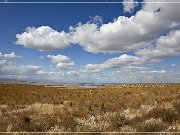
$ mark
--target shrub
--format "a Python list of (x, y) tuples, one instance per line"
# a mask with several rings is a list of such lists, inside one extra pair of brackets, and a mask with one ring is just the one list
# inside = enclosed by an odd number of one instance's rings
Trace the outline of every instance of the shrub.
[(64, 116), (61, 120), (61, 126), (63, 126), (67, 132), (68, 131), (70, 130), (71, 131), (75, 131), (77, 124), (77, 122), (72, 115), (68, 115), (68, 114)]
[(168, 128), (169, 125), (167, 123), (163, 123), (163, 121), (159, 118), (157, 119), (152, 118), (148, 119), (143, 122), (142, 122), (138, 125), (136, 125), (136, 128), (138, 132), (160, 132)]
[(115, 130), (121, 127), (126, 125), (130, 125), (131, 124), (130, 120), (128, 120), (125, 116), (120, 114), (117, 114), (112, 118), (111, 123), (111, 129), (114, 130)]
[(160, 108), (155, 108), (151, 110), (148, 114), (143, 117), (146, 118), (161, 118), (162, 120), (162, 121), (170, 123), (175, 122), (177, 120), (178, 116), (173, 110), (169, 110), (162, 108), (158, 109)]
[(175, 108), (179, 115), (180, 113), (180, 103), (177, 103), (175, 106)]
[(58, 124), (57, 119), (55, 117), (51, 117), (48, 115), (38, 116), (38, 117), (34, 115), (32, 117), (28, 117), (28, 116), (21, 117), (21, 121), (17, 120), (14, 121), (12, 125), (12, 129), (11, 130), (15, 132), (19, 132), (23, 131), (30, 132), (44, 132), (50, 129), (52, 128), (50, 127), (53, 127)]
[(138, 125), (137, 130), (139, 132), (160, 132), (168, 127), (167, 126), (165, 123), (151, 123), (145, 124), (141, 123), (143, 124)]

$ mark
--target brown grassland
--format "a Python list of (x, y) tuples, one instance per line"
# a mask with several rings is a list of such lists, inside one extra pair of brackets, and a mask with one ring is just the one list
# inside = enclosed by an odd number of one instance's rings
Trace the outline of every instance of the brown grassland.
[(136, 84), (100, 86), (96, 88), (82, 88), (76, 87), (72, 88), (47, 86), (43, 85), (19, 84), (6, 84), (0, 83), (0, 132), (180, 132), (180, 84)]

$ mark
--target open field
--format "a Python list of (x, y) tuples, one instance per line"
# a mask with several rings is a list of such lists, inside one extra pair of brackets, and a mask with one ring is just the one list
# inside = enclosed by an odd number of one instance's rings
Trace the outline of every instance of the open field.
[(62, 86), (57, 87), (41, 85), (21, 84), (0, 84), (0, 132), (13, 132), (17, 131), (38, 132), (46, 131), (53, 132), (62, 132), (66, 131), (79, 132), (132, 132), (180, 132), (180, 84), (132, 84), (100, 86), (90, 88), (78, 87), (70, 88)]

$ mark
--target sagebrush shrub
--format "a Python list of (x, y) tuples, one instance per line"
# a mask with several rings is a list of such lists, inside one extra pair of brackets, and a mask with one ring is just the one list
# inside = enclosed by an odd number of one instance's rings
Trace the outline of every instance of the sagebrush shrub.
[(111, 127), (114, 131), (115, 130), (123, 126), (127, 125), (131, 125), (131, 121), (127, 119), (124, 115), (120, 114), (117, 114), (112, 118), (111, 123)]
[(65, 129), (66, 130), (71, 131), (75, 131), (77, 124), (78, 124), (74, 117), (71, 115), (68, 114), (64, 116), (61, 120), (61, 127), (62, 125)]
[(160, 132), (168, 127), (167, 126), (165, 123), (153, 123), (145, 124), (141, 123), (143, 124), (138, 125), (136, 129), (137, 129), (138, 132)]
[(162, 120), (162, 121), (166, 122), (171, 123), (175, 122), (177, 120), (178, 116), (173, 110), (169, 110), (162, 108), (155, 108), (150, 111), (149, 112), (149, 113), (142, 117), (147, 118), (161, 118)]

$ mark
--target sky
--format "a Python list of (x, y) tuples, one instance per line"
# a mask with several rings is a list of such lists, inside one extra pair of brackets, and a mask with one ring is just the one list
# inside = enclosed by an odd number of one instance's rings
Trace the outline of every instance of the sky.
[[(106, 3), (109, 2), (116, 2), (116, 0), (112, 1), (108, 1), (98, 0), (105, 3), (86, 3), (81, 0), (83, 3), (24, 3), (28, 1), (18, 0), (0, 0), (0, 80), (6, 80), (8, 79), (41, 82), (68, 83), (166, 83), (171, 82), (176, 83), (180, 82), (180, 3), (164, 3), (162, 0), (143, 0), (139, 1), (129, 0), (124, 0), (119, 3)], [(39, 0), (39, 2), (49, 2), (45, 0)], [(96, 2), (98, 1), (92, 0), (88, 2)], [(24, 2), (22, 3), (10, 3), (12, 2)], [(73, 0), (69, 0), (69, 2), (74, 2)], [(34, 0), (30, 2), (37, 2)], [(58, 2), (58, 0), (53, 1)], [(173, 1), (178, 2), (178, 0)]]

